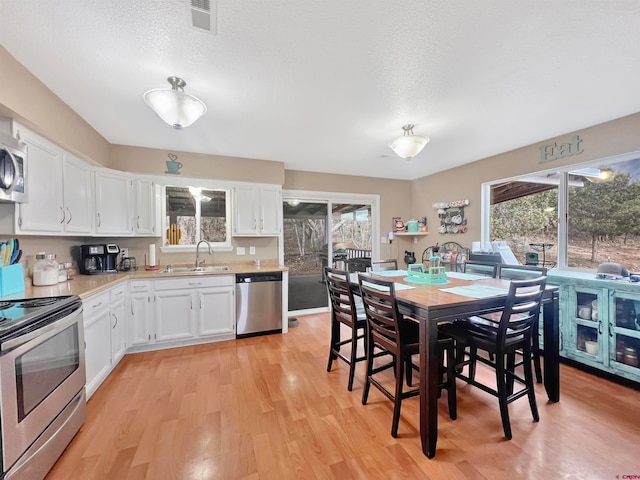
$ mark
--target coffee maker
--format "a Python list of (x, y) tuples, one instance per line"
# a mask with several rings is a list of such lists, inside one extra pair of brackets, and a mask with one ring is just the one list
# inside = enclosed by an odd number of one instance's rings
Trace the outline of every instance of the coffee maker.
[(116, 273), (117, 257), (120, 251), (118, 245), (114, 244), (94, 244), (92, 245), (81, 245), (80, 250), (79, 270), (81, 274), (101, 274)]

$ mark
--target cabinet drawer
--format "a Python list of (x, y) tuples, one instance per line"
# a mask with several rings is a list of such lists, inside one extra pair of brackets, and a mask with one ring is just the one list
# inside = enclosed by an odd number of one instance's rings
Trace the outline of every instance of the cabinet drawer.
[(93, 313), (109, 308), (110, 300), (110, 292), (104, 292), (92, 296), (87, 299), (83, 300), (83, 305), (84, 315), (85, 319), (89, 318)]
[(122, 284), (112, 288), (110, 291), (110, 300), (112, 304), (116, 303), (123, 302), (125, 298), (126, 287), (126, 283)]
[(129, 288), (131, 293), (144, 292), (149, 292), (151, 289), (151, 284), (149, 281), (131, 280), (130, 282), (130, 286)]
[(220, 286), (232, 286), (235, 282), (235, 275), (202, 275), (187, 277), (162, 279), (154, 281), (154, 287), (156, 291), (182, 289), (202, 288)]

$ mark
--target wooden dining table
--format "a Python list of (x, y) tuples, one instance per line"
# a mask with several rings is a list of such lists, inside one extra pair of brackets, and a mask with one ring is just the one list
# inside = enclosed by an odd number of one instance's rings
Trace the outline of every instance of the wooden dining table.
[[(420, 347), (419, 364), (420, 433), (423, 453), (429, 458), (435, 457), (438, 432), (438, 405), (439, 357), (437, 351), (438, 323), (499, 311), (504, 308), (510, 283), (508, 280), (488, 278), (465, 279), (466, 274), (448, 273), (446, 284), (427, 285), (414, 283), (405, 280), (406, 275), (394, 276), (385, 275), (377, 276), (386, 280), (392, 280), (398, 284), (414, 287), (409, 289), (397, 286), (396, 291), (397, 304), (401, 314), (412, 317), (419, 322)], [(559, 378), (559, 290), (557, 286), (547, 285), (543, 296), (542, 307), (544, 358), (544, 386), (550, 402), (558, 402), (560, 393)], [(472, 296), (446, 291), (451, 287), (472, 287), (473, 292), (466, 288), (467, 292)], [(482, 289), (493, 295), (477, 298)]]

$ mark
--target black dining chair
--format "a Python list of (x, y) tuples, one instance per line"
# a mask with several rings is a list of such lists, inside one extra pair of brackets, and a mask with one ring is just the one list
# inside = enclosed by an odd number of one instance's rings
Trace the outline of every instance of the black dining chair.
[[(498, 264), (497, 277), (502, 279), (517, 280), (528, 279), (543, 276), (547, 276), (547, 268), (543, 266), (520, 265)], [(535, 374), (537, 383), (542, 383), (543, 380), (541, 364), (540, 334), (539, 327), (540, 323), (538, 318), (536, 318), (532, 334), (532, 360), (534, 363)]]
[[(456, 322), (439, 325), (439, 333), (445, 337), (452, 338), (455, 343), (469, 348), (469, 361), (458, 358), (457, 368), (468, 364), (468, 375), (464, 375), (462, 370), (457, 374), (459, 378), (498, 398), (504, 434), (507, 439), (512, 439), (512, 434), (508, 410), (508, 403), (527, 395), (534, 421), (540, 421), (536, 402), (531, 361), (523, 361), (523, 376), (516, 372), (515, 356), (520, 349), (524, 354), (524, 358), (531, 358), (532, 350), (532, 333), (537, 320), (546, 283), (546, 276), (532, 279), (522, 280), (512, 280), (504, 310), (486, 316), (486, 323), (472, 322)], [(496, 389), (475, 380), (476, 361), (488, 365), (495, 370)], [(478, 355), (478, 350), (483, 350), (493, 356), (488, 359)], [(523, 386), (520, 390), (514, 391), (515, 381)]]
[(376, 271), (389, 271), (398, 269), (397, 264), (397, 259), (372, 259), (371, 262), (371, 270), (375, 272)]
[[(349, 280), (349, 273), (346, 271), (325, 267), (324, 271), (331, 304), (331, 336), (329, 357), (327, 371), (331, 371), (334, 359), (341, 359), (349, 365), (348, 390), (352, 392), (356, 363), (366, 360), (365, 354), (357, 357), (358, 340), (362, 338), (366, 345), (366, 318), (361, 301), (354, 296)], [(341, 338), (341, 324), (350, 328), (350, 338)], [(350, 349), (348, 356), (341, 351), (342, 347), (348, 345)]]
[(495, 278), (497, 274), (498, 264), (490, 262), (480, 261), (467, 261), (464, 265), (463, 272), (478, 275)]
[[(412, 387), (412, 370), (419, 368), (412, 361), (413, 355), (419, 354), (419, 325), (416, 320), (404, 317), (399, 313), (395, 295), (394, 282), (374, 278), (359, 274), (359, 281), (367, 322), (367, 368), (362, 400), (364, 406), (367, 402), (371, 384), (379, 389), (385, 396), (394, 402), (394, 409), (391, 433), (393, 437), (397, 436), (402, 400), (419, 395), (419, 388), (404, 390), (404, 378), (406, 373), (407, 386)], [(439, 392), (447, 390), (450, 419), (456, 419), (457, 413), (453, 344), (452, 339), (447, 338), (437, 342), (441, 362)], [(377, 375), (392, 368), (395, 376), (395, 388), (393, 392), (385, 387)], [(390, 361), (374, 367), (374, 358), (390, 356)], [(442, 359), (446, 353), (447, 367), (442, 366)]]

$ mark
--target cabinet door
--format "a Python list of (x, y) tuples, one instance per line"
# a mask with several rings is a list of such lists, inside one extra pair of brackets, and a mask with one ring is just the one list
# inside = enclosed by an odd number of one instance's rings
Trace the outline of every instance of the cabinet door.
[(194, 300), (191, 290), (168, 290), (155, 293), (155, 309), (156, 327), (155, 340), (159, 342), (190, 338), (194, 337), (193, 319), (194, 309)]
[(235, 314), (234, 287), (209, 287), (211, 288), (200, 289), (197, 291), (199, 311), (198, 312), (198, 336), (212, 335), (224, 333), (233, 333), (235, 330)]
[(135, 233), (141, 235), (156, 235), (155, 216), (155, 184), (151, 180), (141, 179), (135, 180), (135, 208), (136, 212), (135, 223)]
[(258, 232), (257, 217), (257, 206), (258, 200), (256, 187), (251, 186), (234, 187), (233, 206), (233, 229), (234, 235), (256, 235)]
[(150, 316), (151, 295), (147, 293), (142, 294), (132, 294), (130, 298), (131, 312), (131, 318), (129, 322), (128, 335), (130, 345), (142, 345), (150, 343), (151, 339)]
[(64, 224), (64, 231), (70, 233), (91, 233), (92, 229), (93, 209), (91, 181), (91, 170), (89, 166), (80, 160), (75, 158), (65, 152), (63, 167), (63, 190), (65, 219)]
[(567, 316), (569, 329), (567, 333), (568, 343), (564, 345), (567, 356), (588, 364), (602, 364), (606, 356), (607, 343), (606, 338), (608, 311), (608, 297), (604, 289), (577, 286), (573, 286), (568, 289), (569, 295), (567, 309)]
[(65, 220), (65, 212), (63, 207), (62, 184), (62, 150), (52, 143), (27, 130), (20, 129), (22, 139), (28, 146), (28, 187), (29, 203), (18, 204), (18, 223), (17, 230), (21, 233), (62, 233)]
[(640, 295), (628, 292), (613, 290), (610, 297), (609, 336), (610, 336), (609, 351), (610, 364), (618, 374), (636, 381), (640, 381), (640, 363), (638, 359), (640, 352)]
[(132, 213), (133, 209), (132, 194), (132, 181), (126, 176), (114, 172), (96, 171), (96, 233), (104, 234), (133, 235), (133, 230)]
[(97, 311), (90, 316), (84, 319), (85, 358), (86, 372), (86, 382), (87, 398), (89, 398), (97, 389), (107, 375), (111, 367), (111, 347), (110, 340), (111, 336), (110, 319), (110, 315), (107, 307)]
[(124, 302), (120, 302), (111, 306), (111, 361), (114, 366), (116, 364), (121, 360), (125, 353), (126, 349), (126, 321), (125, 306)]
[(281, 196), (281, 188), (277, 186), (263, 187), (260, 190), (260, 233), (263, 235), (279, 235), (281, 230), (282, 203)]

